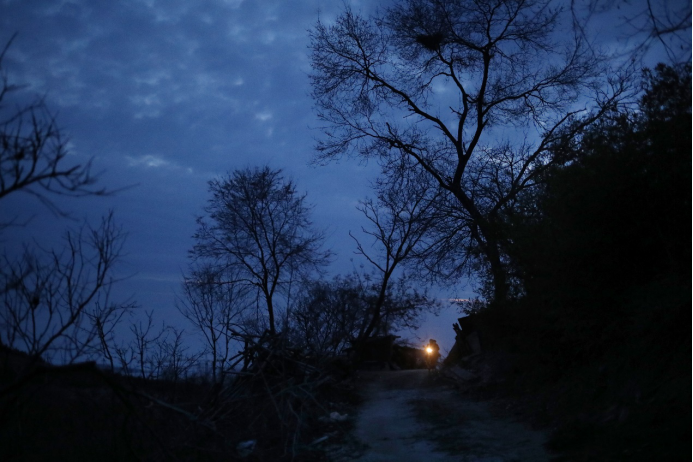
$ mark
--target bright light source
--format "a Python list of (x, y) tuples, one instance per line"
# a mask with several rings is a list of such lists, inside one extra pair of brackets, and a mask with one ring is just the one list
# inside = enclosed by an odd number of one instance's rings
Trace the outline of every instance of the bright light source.
[(429, 355), (430, 354), (433, 352), (433, 349), (430, 347), (426, 347), (426, 351)]

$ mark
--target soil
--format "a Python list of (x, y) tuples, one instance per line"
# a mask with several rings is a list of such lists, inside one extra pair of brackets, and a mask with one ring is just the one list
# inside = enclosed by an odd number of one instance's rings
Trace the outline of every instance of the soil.
[(429, 462), (460, 461), (477, 462), (548, 461), (549, 457), (544, 447), (547, 437), (545, 433), (533, 429), (509, 415), (498, 412), (491, 403), (475, 401), (452, 387), (436, 373), (425, 370), (405, 370), (401, 371), (360, 371), (356, 382), (365, 400), (355, 416), (351, 443), (332, 450), (332, 459), (339, 462), (354, 461), (372, 462), (381, 461), (396, 461), (401, 462), (425, 460)]

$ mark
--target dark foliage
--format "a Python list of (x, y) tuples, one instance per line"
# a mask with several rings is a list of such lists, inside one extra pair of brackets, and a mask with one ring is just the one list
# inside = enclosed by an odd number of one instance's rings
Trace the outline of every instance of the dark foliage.
[(523, 372), (512, 379), (524, 389), (542, 390), (537, 406), (558, 429), (550, 445), (571, 460), (674, 460), (690, 451), (691, 324), (691, 68), (689, 64), (677, 67), (660, 66), (644, 73), (644, 93), (637, 110), (616, 113), (558, 148), (565, 162), (546, 171), (543, 187), (505, 218), (504, 243), (511, 258), (510, 267), (523, 295), (504, 305), (493, 305), (477, 315), (488, 347), (511, 353), (514, 370)]
[(438, 51), (443, 40), (445, 36), (441, 33), (436, 33), (432, 34), (420, 34), (416, 36), (416, 42), (420, 44), (430, 51)]
[(690, 67), (677, 69), (660, 66), (655, 73), (646, 72), (646, 91), (638, 112), (617, 114), (586, 132), (577, 144), (573, 144), (567, 165), (553, 169), (547, 176), (545, 185), (529, 215), (512, 217), (510, 224), (509, 252), (514, 258), (516, 277), (521, 280), (527, 295), (527, 303), (541, 307), (545, 315), (553, 319), (550, 329), (575, 359), (581, 355), (589, 356), (630, 334), (625, 328), (635, 314), (632, 305), (634, 292), (663, 278), (690, 283), (691, 231), (691, 158)]

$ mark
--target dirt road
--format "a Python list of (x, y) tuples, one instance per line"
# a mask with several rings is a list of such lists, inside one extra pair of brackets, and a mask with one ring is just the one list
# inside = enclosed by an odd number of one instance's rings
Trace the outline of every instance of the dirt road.
[(520, 423), (491, 412), (487, 404), (472, 401), (447, 385), (443, 380), (431, 375), (425, 370), (410, 370), (406, 371), (360, 372), (360, 385), (366, 399), (356, 418), (354, 436), (361, 450), (356, 454), (337, 456), (338, 461), (396, 461), (401, 462), (425, 460), (429, 462), (445, 461), (494, 462), (525, 461), (545, 461), (549, 459), (543, 448), (545, 436)]

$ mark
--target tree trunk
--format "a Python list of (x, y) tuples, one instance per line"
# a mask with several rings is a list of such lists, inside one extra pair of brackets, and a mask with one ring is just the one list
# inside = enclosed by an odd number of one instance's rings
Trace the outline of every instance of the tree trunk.
[(498, 303), (502, 303), (506, 301), (508, 297), (508, 288), (507, 275), (501, 260), (501, 253), (499, 247), (499, 240), (495, 231), (496, 228), (491, 220), (480, 212), (472, 200), (464, 193), (459, 185), (450, 189), (463, 207), (471, 216), (473, 223), (471, 230), (472, 237), (477, 243), (490, 267), (494, 288), (493, 292), (494, 301)]
[(487, 247), (486, 256), (490, 265), (494, 288), (494, 295), (493, 301), (497, 303), (504, 303), (508, 298), (508, 284), (506, 271), (502, 264), (497, 244), (487, 242)]
[(368, 326), (361, 336), (363, 339), (367, 338), (371, 335), (375, 328), (379, 323), (381, 319), (381, 311), (385, 301), (387, 287), (389, 282), (390, 274), (385, 274), (384, 278), (382, 282), (378, 298), (375, 304), (373, 314), (370, 322)]
[(276, 332), (275, 325), (275, 319), (272, 299), (270, 295), (269, 297), (268, 295), (267, 300), (268, 319), (269, 325), (269, 329), (271, 336), (275, 336)]

